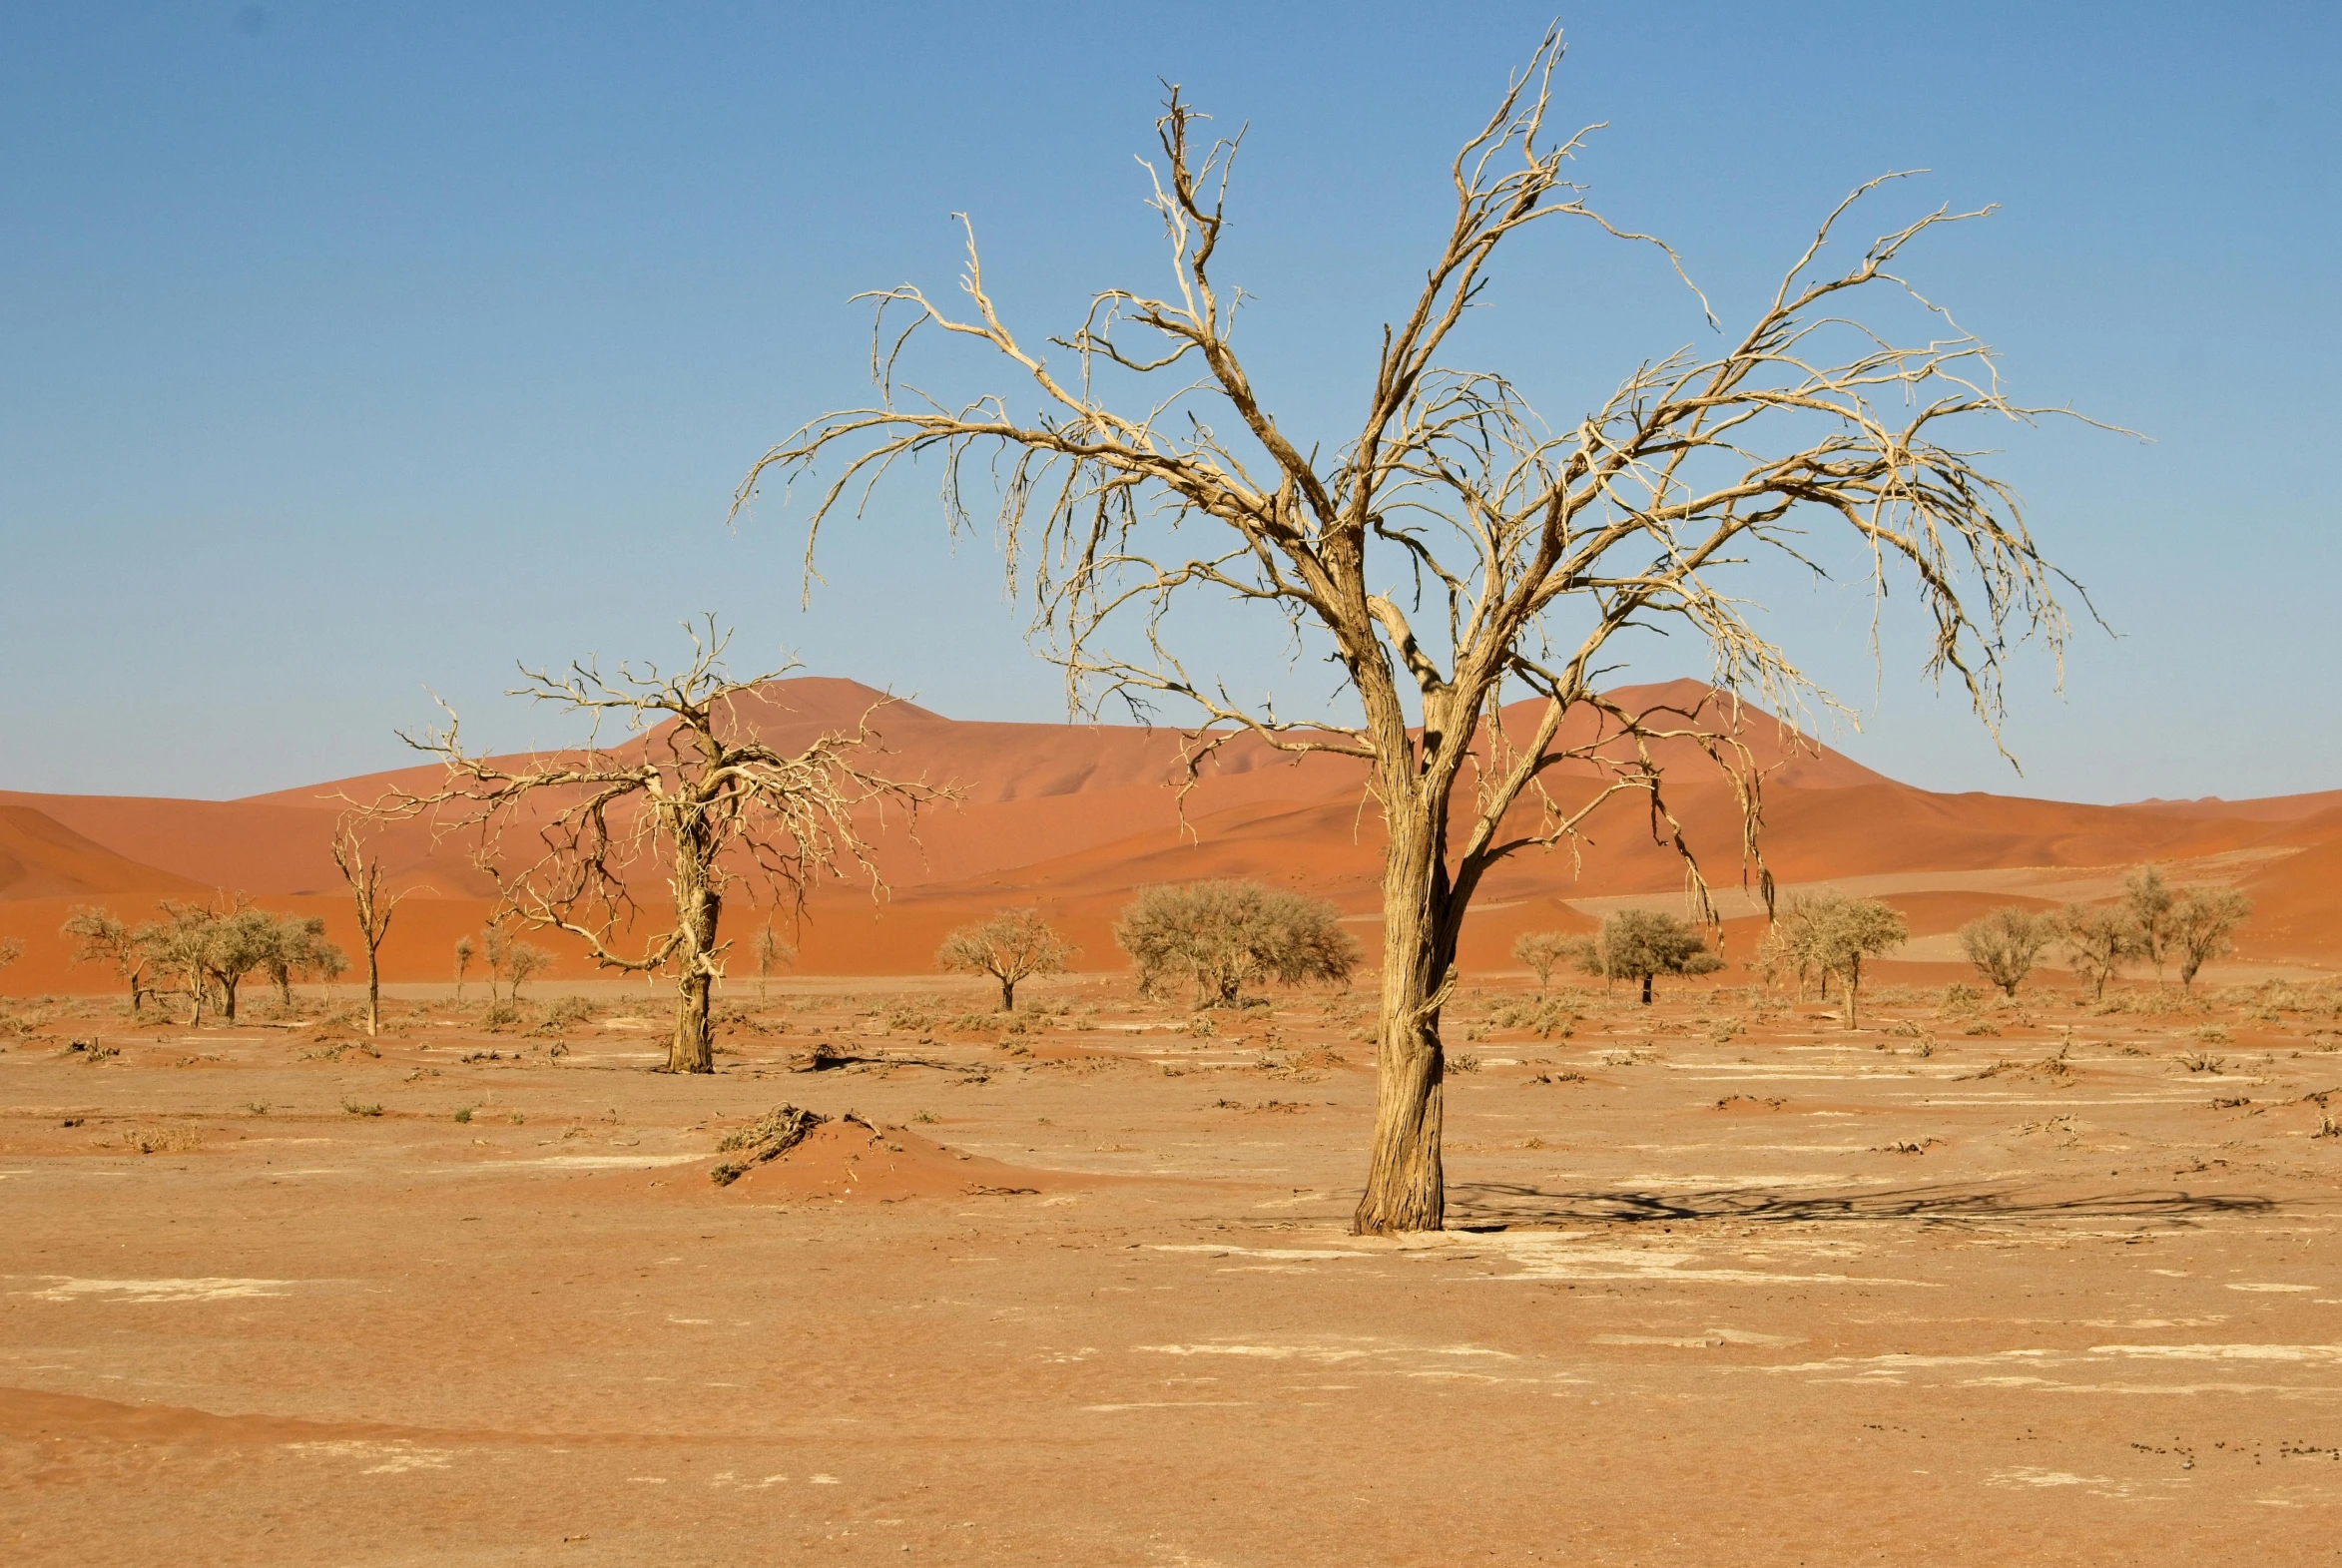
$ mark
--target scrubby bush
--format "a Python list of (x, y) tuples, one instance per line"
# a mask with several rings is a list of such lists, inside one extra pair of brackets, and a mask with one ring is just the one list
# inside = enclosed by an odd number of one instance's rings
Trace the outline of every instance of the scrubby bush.
[(1290, 984), (1316, 979), (1347, 981), (1361, 957), (1357, 941), (1340, 927), (1338, 909), (1327, 901), (1249, 881), (1213, 880), (1143, 887), (1114, 930), (1117, 942), (1135, 963), (1142, 993), (1152, 996), (1183, 980), (1191, 984), (1198, 1007), (1238, 1006), (1244, 987), (1270, 980)]

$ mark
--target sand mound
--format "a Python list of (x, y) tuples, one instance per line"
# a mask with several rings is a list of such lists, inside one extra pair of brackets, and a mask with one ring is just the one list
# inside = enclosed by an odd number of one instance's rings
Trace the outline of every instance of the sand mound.
[(721, 1192), (722, 1197), (743, 1196), (753, 1201), (817, 1200), (890, 1203), (913, 1199), (1028, 1195), (1064, 1182), (1062, 1178), (1024, 1170), (948, 1148), (896, 1126), (875, 1125), (849, 1115), (819, 1124), (783, 1156), (752, 1167)]

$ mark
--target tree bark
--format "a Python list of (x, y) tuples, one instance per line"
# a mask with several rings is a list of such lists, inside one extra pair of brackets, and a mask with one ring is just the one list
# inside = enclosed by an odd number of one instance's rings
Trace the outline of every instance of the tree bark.
[(1000, 1007), (1002, 1012), (1013, 1013), (1014, 1007), (1013, 996), (1015, 981), (1012, 977), (1000, 975), (1001, 997)]
[(722, 897), (711, 887), (701, 818), (692, 815), (678, 822), (675, 879), (678, 926), (678, 1001), (668, 1071), (686, 1073), (713, 1073), (713, 1045), (710, 1019), (716, 948)]
[(1649, 1006), (1653, 1001), (1653, 974), (1646, 972), (1640, 978), (1640, 1005)]
[(1391, 838), (1384, 881), (1384, 983), (1380, 1011), (1377, 1106), (1368, 1179), (1354, 1218), (1354, 1234), (1377, 1235), (1441, 1230), (1446, 1216), (1442, 1153), (1444, 1054), (1439, 1028), (1440, 1004), (1452, 969), (1453, 937), (1449, 929), (1449, 889), (1442, 831), (1429, 821), (1403, 819), (1395, 809), (1389, 816)]
[(1857, 953), (1850, 964), (1846, 979), (1846, 1025), (1849, 1030), (1857, 1029), (1859, 1025), (1859, 994), (1861, 979), (1861, 955)]
[(377, 949), (376, 941), (369, 939), (366, 944), (367, 972), (366, 1034), (371, 1038), (377, 1036), (379, 1016), (379, 987)]

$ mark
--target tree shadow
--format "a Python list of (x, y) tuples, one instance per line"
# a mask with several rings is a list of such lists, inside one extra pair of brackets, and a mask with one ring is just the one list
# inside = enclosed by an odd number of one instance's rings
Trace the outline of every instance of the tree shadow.
[(1780, 1189), (1724, 1187), (1680, 1193), (1553, 1191), (1525, 1184), (1471, 1183), (1449, 1186), (1450, 1228), (1585, 1224), (1669, 1224), (1721, 1220), (1760, 1223), (1907, 1221), (1930, 1226), (1965, 1227), (2043, 1221), (2097, 1219), (2185, 1227), (2214, 1217), (2275, 1214), (2282, 1205), (2268, 1196), (2185, 1192), (2054, 1193), (2032, 1187), (1998, 1184), (1944, 1184), (1844, 1194), (1783, 1193)]

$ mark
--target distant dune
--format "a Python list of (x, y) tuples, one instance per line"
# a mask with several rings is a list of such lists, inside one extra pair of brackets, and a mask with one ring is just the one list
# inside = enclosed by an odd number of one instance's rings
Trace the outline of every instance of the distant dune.
[[(1226, 746), (1180, 806), (1177, 732), (1118, 726), (971, 723), (951, 720), (846, 680), (808, 678), (777, 683), (738, 705), (735, 718), (786, 750), (869, 719), (885, 752), (880, 771), (956, 786), (959, 802), (921, 814), (914, 837), (899, 816), (870, 823), (889, 893), (830, 883), (779, 921), (808, 973), (919, 973), (950, 926), (1005, 904), (1038, 904), (1082, 945), (1087, 967), (1119, 967), (1111, 921), (1133, 888), (1147, 882), (1243, 874), (1332, 897), (1362, 929), (1375, 923), (1381, 831), (1356, 763), (1331, 757), (1288, 758), (1249, 738)], [(1913, 919), (1915, 961), (1953, 958), (1946, 932), (1996, 902), (2043, 904), (2109, 895), (2128, 866), (2158, 860), (2174, 880), (2240, 884), (2259, 905), (2239, 957), (2259, 963), (2328, 968), (2342, 952), (2342, 790), (2258, 800), (2149, 801), (2102, 807), (1984, 793), (1936, 794), (1888, 779), (1749, 710), (1741, 734), (1765, 775), (1764, 853), (1784, 887), (1834, 883), (1897, 902)], [(238, 889), (272, 907), (324, 913), (345, 948), (354, 936), (326, 843), (341, 800), (429, 783), (429, 771), (408, 769), (223, 802), (0, 792), (0, 933), (25, 940), (26, 958), (0, 975), (5, 993), (102, 989), (104, 974), (70, 967), (56, 927), (75, 903), (102, 903), (133, 921), (151, 916), (158, 899)], [(1646, 803), (1621, 796), (1595, 812), (1577, 858), (1565, 850), (1518, 855), (1489, 879), (1466, 931), (1465, 966), (1507, 970), (1510, 939), (1525, 927), (1583, 928), (1622, 903), (1681, 905), (1682, 865), (1652, 834)], [(453, 937), (480, 924), (493, 889), (460, 845), (407, 826), (382, 840), (393, 886), (412, 889), (383, 954), (390, 979), (444, 980)], [(1734, 794), (1688, 742), (1660, 752), (1671, 773), (1667, 798), (1722, 896), (1732, 950), (1745, 953), (1759, 909), (1742, 888)], [(1628, 705), (1700, 703), (1704, 688), (1681, 683), (1621, 691)], [(767, 914), (734, 903), (727, 930), (738, 939)], [(563, 948), (557, 976), (593, 973), (581, 953)], [(1584, 771), (1555, 784), (1563, 802), (1592, 788)]]

